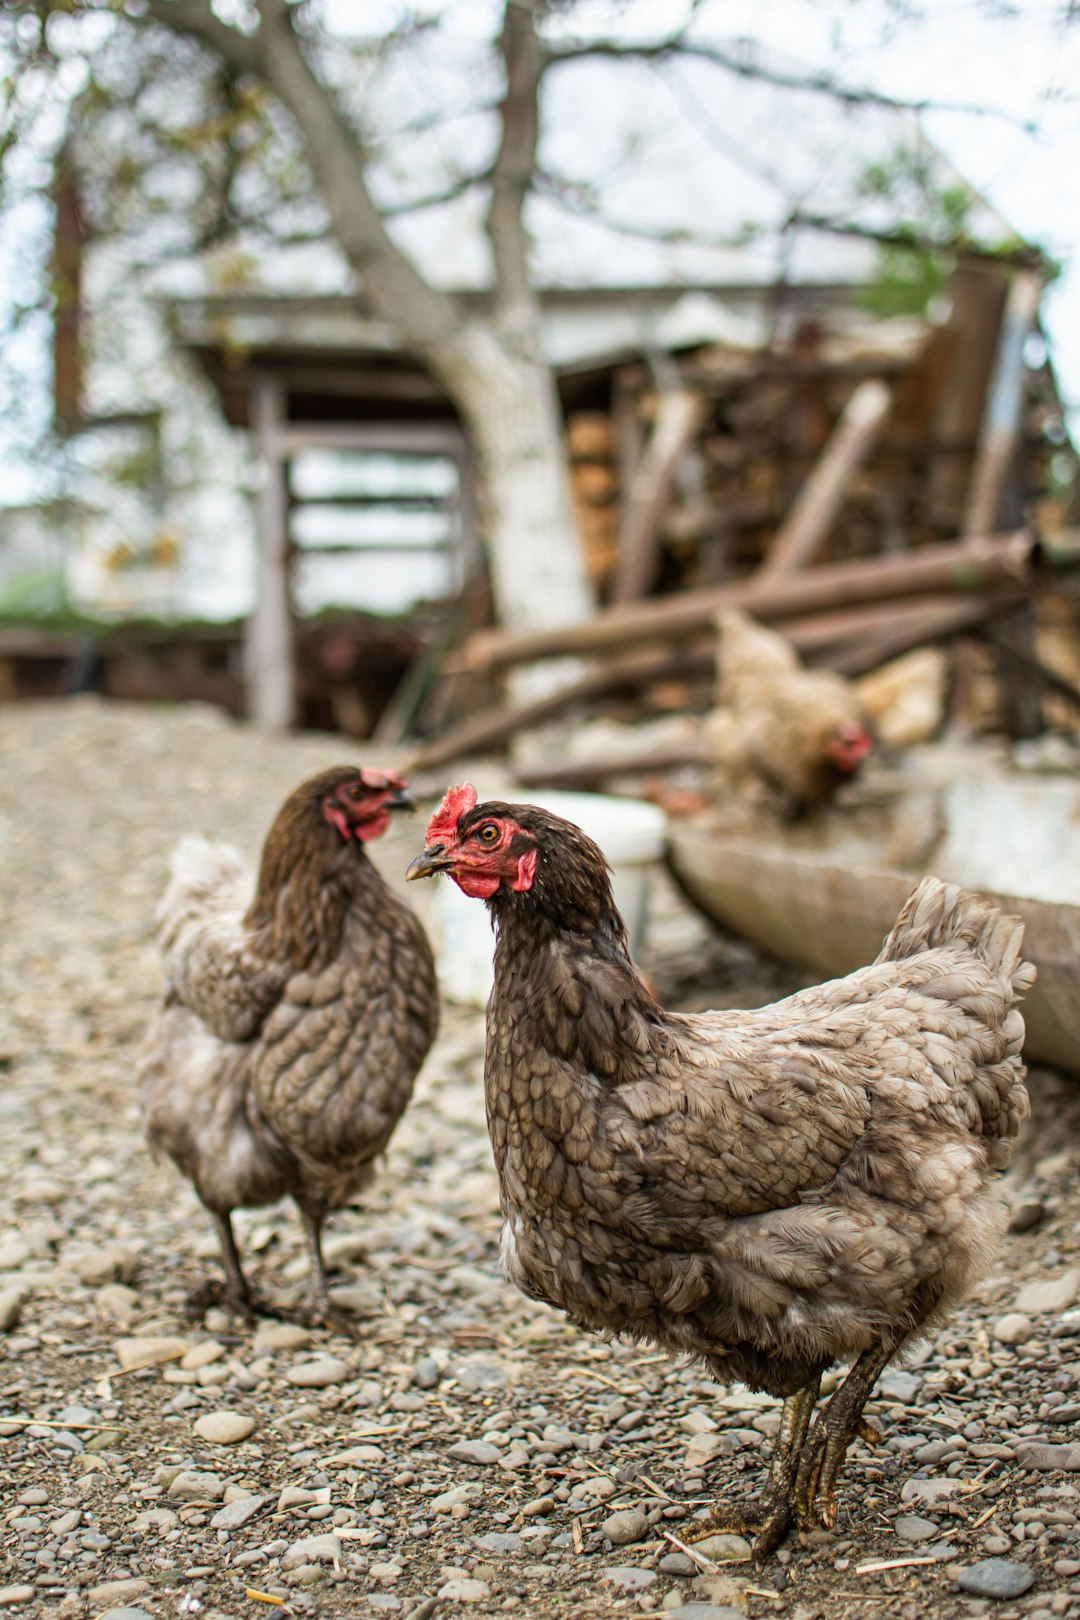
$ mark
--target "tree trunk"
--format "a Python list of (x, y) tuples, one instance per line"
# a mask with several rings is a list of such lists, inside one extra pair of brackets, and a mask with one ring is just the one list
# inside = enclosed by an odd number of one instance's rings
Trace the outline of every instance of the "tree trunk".
[[(544, 629), (589, 620), (595, 607), (573, 515), (559, 408), (550, 370), (539, 354), (539, 334), (522, 330), (522, 321), (506, 332), (504, 323), (471, 321), (461, 329), (446, 350), (431, 357), (468, 423), (480, 473), (481, 527), (486, 537), (494, 594), (502, 626), (519, 630)], [(512, 684), (515, 701), (530, 701), (556, 689), (581, 672), (577, 661), (563, 660), (558, 665), (520, 670)]]

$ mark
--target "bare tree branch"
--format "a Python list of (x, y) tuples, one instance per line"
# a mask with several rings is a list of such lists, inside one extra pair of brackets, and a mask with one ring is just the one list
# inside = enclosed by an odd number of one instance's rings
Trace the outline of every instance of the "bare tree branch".
[(146, 11), (155, 20), (181, 35), (199, 42), (215, 53), (237, 73), (260, 71), (260, 53), (256, 37), (243, 34), (220, 20), (212, 11), (208, 0), (145, 0)]
[(524, 203), (533, 180), (539, 131), (538, 91), (545, 64), (545, 55), (535, 27), (547, 10), (546, 0), (506, 0), (499, 45), (505, 68), (506, 88), (501, 107), (501, 140), (492, 171), (490, 204), (486, 224), (495, 262), (496, 298), (503, 304), (516, 304), (530, 296), (526, 239), (522, 218)]
[(943, 101), (930, 97), (908, 99), (889, 95), (869, 88), (845, 85), (823, 73), (794, 73), (765, 65), (745, 41), (742, 51), (686, 37), (684, 29), (651, 43), (623, 44), (610, 39), (544, 47), (546, 67), (591, 57), (662, 62), (688, 57), (698, 58), (736, 76), (786, 89), (824, 95), (844, 105), (881, 107), (892, 111), (917, 113), (944, 112), (999, 119), (1031, 134), (1036, 130), (1032, 121), (1019, 119), (1000, 109), (972, 103)]

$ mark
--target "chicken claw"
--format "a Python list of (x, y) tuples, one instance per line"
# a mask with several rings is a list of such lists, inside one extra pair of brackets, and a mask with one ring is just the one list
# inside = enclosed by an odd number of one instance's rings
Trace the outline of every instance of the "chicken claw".
[(835, 1488), (837, 1479), (850, 1445), (858, 1435), (874, 1445), (880, 1438), (879, 1432), (863, 1420), (863, 1408), (878, 1378), (899, 1347), (895, 1344), (888, 1346), (880, 1345), (860, 1355), (818, 1418), (802, 1449), (795, 1486), (795, 1516), (800, 1528), (806, 1530), (821, 1526), (830, 1531), (835, 1526), (839, 1509)]

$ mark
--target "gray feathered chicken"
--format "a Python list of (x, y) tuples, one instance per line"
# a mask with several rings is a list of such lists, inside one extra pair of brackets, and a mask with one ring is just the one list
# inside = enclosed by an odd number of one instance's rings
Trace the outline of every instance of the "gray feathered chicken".
[[(427, 848), (409, 867), (410, 878), (446, 871), (466, 894), (486, 900), (496, 929), (495, 984), (489, 1005), (485, 1080), (488, 1123), (502, 1193), (504, 1266), (517, 1287), (564, 1310), (582, 1328), (621, 1333), (702, 1357), (717, 1379), (742, 1381), (785, 1401), (767, 1483), (759, 1501), (716, 1521), (756, 1531), (759, 1556), (773, 1549), (790, 1530), (835, 1522), (837, 1477), (876, 1378), (911, 1338), (935, 1325), (985, 1271), (998, 1243), (1002, 1216), (992, 1182), (1027, 1111), (1018, 997), (1035, 975), (1021, 957), (1022, 925), (971, 894), (929, 877), (919, 883), (873, 965), (758, 1010), (676, 1015), (659, 1007), (634, 969), (600, 849), (577, 828), (536, 806), (477, 802), (474, 788), (452, 788), (427, 828)], [(851, 1359), (851, 1371), (814, 1420), (822, 1373), (835, 1361)]]
[(321, 1249), (321, 1222), (366, 1187), (412, 1092), (414, 1079), (437, 1031), (438, 1001), (431, 951), (420, 923), (369, 862), (364, 845), (385, 832), (391, 811), (412, 805), (402, 778), (384, 772), (343, 766), (326, 771), (300, 785), (283, 804), (267, 837), (255, 885), (232, 847), (198, 838), (183, 839), (172, 857), (171, 880), (158, 911), (158, 934), (167, 982), (138, 1071), (146, 1133), (152, 1148), (168, 1154), (192, 1183), (216, 1224), (230, 1298), (248, 1311), (253, 1301), (239, 1261), (230, 1218), (233, 1208), (266, 1205), (289, 1194), (300, 1208), (310, 1252), (312, 1305), (320, 1320), (332, 1320)]

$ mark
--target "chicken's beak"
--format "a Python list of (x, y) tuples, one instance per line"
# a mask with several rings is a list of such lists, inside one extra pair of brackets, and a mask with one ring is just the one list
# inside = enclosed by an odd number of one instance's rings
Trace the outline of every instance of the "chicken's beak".
[(393, 791), (384, 803), (385, 810), (411, 810), (415, 808), (415, 802), (407, 786)]
[(431, 876), (451, 868), (453, 861), (445, 852), (442, 846), (437, 845), (420, 853), (410, 864), (405, 873), (406, 880), (410, 881)]

